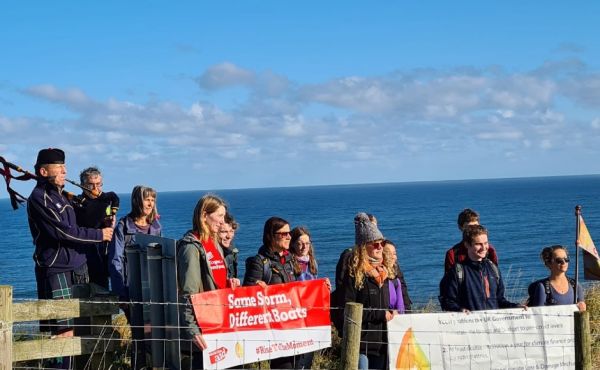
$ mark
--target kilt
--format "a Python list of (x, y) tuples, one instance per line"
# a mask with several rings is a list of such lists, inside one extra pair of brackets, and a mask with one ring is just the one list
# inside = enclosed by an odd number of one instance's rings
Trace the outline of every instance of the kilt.
[[(48, 274), (46, 269), (36, 267), (35, 272), (37, 285), (38, 299), (68, 299), (72, 298), (72, 286), (76, 284), (85, 284), (89, 282), (89, 277), (86, 263), (72, 271), (70, 271)], [(40, 320), (40, 332), (51, 332), (51, 334), (58, 334), (72, 329), (73, 323), (73, 318), (68, 319), (54, 320)]]

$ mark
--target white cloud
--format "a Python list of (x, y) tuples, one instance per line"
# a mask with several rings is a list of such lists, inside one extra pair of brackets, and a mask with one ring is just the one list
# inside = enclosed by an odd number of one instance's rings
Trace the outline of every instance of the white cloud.
[(477, 134), (477, 138), (485, 140), (517, 140), (522, 138), (523, 134), (518, 131), (506, 131), (504, 132), (485, 132)]
[(80, 109), (88, 107), (92, 102), (81, 89), (75, 88), (59, 89), (54, 86), (46, 84), (47, 85), (41, 85), (33, 86), (25, 90), (26, 93), (58, 104), (64, 104), (70, 107)]
[[(115, 98), (96, 99), (80, 88), (61, 89), (52, 85), (39, 85), (23, 90), (25, 94), (57, 105), (68, 111), (67, 117), (0, 116), (0, 146), (31, 163), (38, 148), (50, 145), (66, 148), (70, 157), (82, 164), (97, 163), (104, 166), (127, 166), (127, 170), (119, 173), (124, 177), (152, 173), (142, 165), (149, 162), (167, 166), (180, 165), (179, 172), (191, 167), (203, 172), (227, 165), (239, 172), (250, 165), (257, 172), (282, 160), (301, 165), (312, 164), (306, 171), (322, 171), (333, 163), (341, 168), (356, 161), (372, 161), (383, 168), (425, 167), (414, 159), (431, 158), (432, 163), (453, 159), (457, 163), (468, 153), (488, 153), (499, 158), (518, 159), (536, 152), (553, 153), (565, 147), (576, 149), (582, 147), (597, 153), (596, 144), (600, 137), (600, 108), (591, 104), (600, 94), (600, 87), (595, 82), (579, 83), (596, 73), (587, 67), (571, 63), (546, 65), (531, 71), (509, 72), (496, 68), (481, 69), (425, 70), (398, 71), (378, 76), (349, 76), (307, 84), (297, 82), (272, 72), (253, 72), (228, 62), (208, 68), (198, 80), (205, 89), (245, 86), (249, 92), (240, 100), (239, 94), (224, 103), (222, 97), (214, 101), (208, 99), (184, 104), (155, 98), (147, 103)], [(586, 102), (586, 110), (573, 110), (570, 106)]]
[(200, 87), (209, 90), (215, 90), (228, 87), (249, 85), (254, 81), (256, 75), (252, 72), (237, 66), (235, 64), (228, 62), (225, 62), (209, 67), (197, 80)]

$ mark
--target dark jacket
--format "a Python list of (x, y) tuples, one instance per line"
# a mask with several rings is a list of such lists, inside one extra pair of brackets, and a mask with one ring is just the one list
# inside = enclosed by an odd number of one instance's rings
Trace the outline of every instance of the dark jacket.
[[(468, 258), (467, 246), (465, 245), (464, 241), (461, 241), (448, 250), (447, 250), (445, 258), (445, 272), (449, 271), (453, 267), (456, 262), (460, 263), (464, 263)], [(497, 253), (493, 245), (489, 244), (487, 259), (488, 257), (492, 262), (498, 266), (498, 258)]]
[(372, 277), (365, 278), (364, 283), (362, 288), (358, 290), (355, 286), (355, 279), (347, 274), (346, 274), (343, 280), (344, 301), (361, 303), (363, 306), (363, 312), (361, 329), (360, 354), (380, 356), (387, 352), (387, 323), (385, 314), (389, 307), (389, 288), (387, 282), (380, 287)]
[(70, 202), (63, 194), (59, 192), (57, 187), (51, 184), (45, 179), (40, 179), (27, 200), (27, 208), (29, 225), (35, 247), (35, 251), (33, 256), (37, 268), (48, 274), (71, 271), (81, 266), (86, 262), (85, 249), (94, 247), (94, 243), (102, 242), (102, 231), (99, 229), (79, 227), (76, 222), (75, 212)]
[(229, 279), (234, 278), (238, 278), (238, 255), (239, 251), (234, 245), (230, 245), (230, 247), (226, 248), (222, 247), (225, 262), (227, 269), (227, 278)]
[[(215, 290), (218, 288), (206, 257), (206, 252), (200, 241), (190, 229), (177, 243), (177, 261), (178, 287), (180, 302), (186, 302), (180, 306), (181, 334), (185, 339), (189, 339), (200, 333), (194, 314), (190, 298), (192, 294)], [(217, 248), (220, 248), (217, 242)]]
[(95, 198), (89, 198), (86, 194), (82, 194), (76, 197), (75, 206), (75, 211), (78, 225), (86, 227), (97, 228), (103, 228), (111, 225), (112, 220), (106, 218), (112, 214), (107, 214), (107, 208), (110, 207), (110, 208), (114, 207), (119, 208), (119, 197), (113, 192), (104, 192)]
[[(257, 256), (249, 257), (246, 261), (246, 269), (243, 284), (245, 286), (250, 286), (255, 285), (258, 280), (264, 281), (268, 285), (291, 282), (295, 280), (294, 272), (291, 260), (291, 254), (285, 252), (283, 256), (280, 256), (264, 246), (260, 246)], [(264, 275), (266, 271), (270, 278)]]
[[(468, 259), (461, 264), (463, 277), (460, 283), (458, 276), (458, 265), (455, 264), (452, 269), (447, 272), (440, 282), (440, 295), (439, 299), (443, 310), (448, 311), (462, 311), (462, 309), (467, 309), (471, 311), (518, 307), (520, 305), (508, 301), (504, 296), (505, 290), (503, 280), (499, 271), (492, 266), (493, 263), (487, 258), (479, 262)], [(485, 283), (486, 279), (489, 286), (489, 296), (486, 294)]]
[[(119, 197), (113, 192), (104, 192), (95, 198), (89, 198), (86, 194), (82, 194), (76, 197), (73, 202), (74, 209), (78, 225), (84, 227), (97, 228), (112, 227), (112, 207), (119, 208)], [(108, 243), (103, 242), (96, 244), (96, 248), (86, 248), (85, 252), (88, 266), (90, 281), (108, 289), (109, 274), (108, 261)]]
[[(112, 291), (119, 295), (121, 301), (125, 301), (129, 299), (128, 285), (127, 262), (125, 248), (128, 246), (135, 245), (135, 234), (141, 232), (137, 227), (133, 219), (129, 216), (125, 216), (117, 223), (113, 237), (109, 245), (108, 251), (109, 271)], [(154, 220), (147, 232), (150, 235), (161, 236), (161, 231), (162, 227), (158, 220)]]

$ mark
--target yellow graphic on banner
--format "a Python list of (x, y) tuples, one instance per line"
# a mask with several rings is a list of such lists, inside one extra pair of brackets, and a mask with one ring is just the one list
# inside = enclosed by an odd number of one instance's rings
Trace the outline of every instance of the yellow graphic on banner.
[(396, 369), (411, 370), (431, 370), (431, 365), (429, 359), (416, 340), (412, 328), (409, 328), (404, 334), (398, 353), (396, 361)]

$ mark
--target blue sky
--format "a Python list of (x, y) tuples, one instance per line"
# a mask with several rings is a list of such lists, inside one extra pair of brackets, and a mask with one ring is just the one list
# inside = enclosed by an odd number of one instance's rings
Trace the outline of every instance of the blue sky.
[[(600, 48), (597, 21), (600, 3), (524, 2), (311, 2), (270, 1), (218, 2), (128, 2), (106, 1), (94, 3), (21, 1), (2, 4), (0, 20), (0, 155), (24, 167), (32, 169), (38, 149), (57, 146), (66, 150), (69, 178), (76, 180), (81, 169), (96, 164), (105, 172), (105, 189), (128, 193), (135, 184), (147, 184), (161, 191), (382, 182), (586, 174), (600, 174)], [(16, 187), (26, 194), (33, 184), (22, 184)]]

